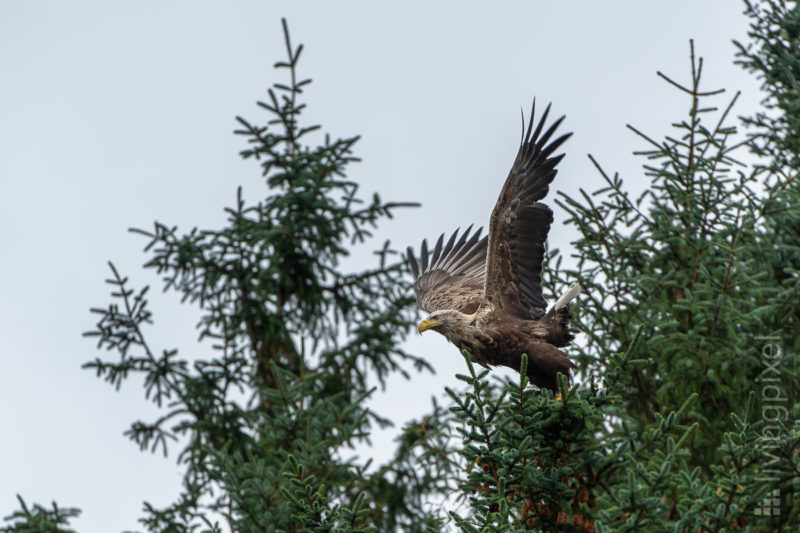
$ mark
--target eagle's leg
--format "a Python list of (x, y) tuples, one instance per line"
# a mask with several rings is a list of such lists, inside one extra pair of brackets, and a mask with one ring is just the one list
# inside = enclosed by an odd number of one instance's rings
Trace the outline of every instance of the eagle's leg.
[(545, 343), (532, 343), (527, 349), (528, 357), (527, 376), (533, 384), (541, 388), (547, 388), (558, 393), (557, 373), (559, 372), (565, 375), (569, 380), (571, 377), (571, 370), (576, 368), (564, 352), (549, 344)]

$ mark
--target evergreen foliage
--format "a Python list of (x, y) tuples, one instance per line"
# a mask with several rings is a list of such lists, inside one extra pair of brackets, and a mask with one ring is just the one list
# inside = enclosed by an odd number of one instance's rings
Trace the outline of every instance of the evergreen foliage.
[[(148, 306), (147, 287), (138, 290), (111, 264), (112, 304), (92, 310), (98, 317), (96, 328), (86, 334), (97, 338), (99, 347), (117, 353), (117, 360), (97, 359), (85, 365), (118, 389), (133, 375), (143, 376), (145, 397), (164, 411), (156, 421), (135, 421), (126, 434), (144, 450), (176, 451), (185, 471), (182, 493), (174, 503), (160, 509), (146, 502), (142, 525), (149, 531), (421, 531), (439, 528), (439, 519), (429, 510), (428, 497), (444, 490), (452, 476), (450, 462), (439, 460), (448, 437), (437, 429), (450, 414), (437, 407), (423, 422), (410, 423), (392, 459), (376, 466), (354, 454), (353, 447), (367, 443), (371, 429), (391, 424), (386, 416), (367, 407), (365, 400), (393, 373), (429, 369), (425, 360), (405, 352), (400, 344), (418, 316), (402, 259), (386, 242), (377, 253), (377, 265), (361, 272), (343, 272), (338, 265), (351, 246), (363, 243), (392, 211), (417, 204), (383, 201), (377, 194), (365, 201), (358, 194), (358, 185), (345, 177), (357, 137), (338, 139), (319, 135), (318, 127), (301, 125), (303, 88), (311, 81), (300, 77), (297, 66), (303, 46), (293, 47), (284, 22), (287, 59), (274, 65), (288, 80), (274, 85), (260, 106), (269, 116), (264, 127), (239, 117), (240, 133), (249, 143), (241, 155), (260, 164), (269, 195), (255, 204), (247, 203), (240, 190), (223, 229), (180, 231), (158, 221), (150, 231), (132, 230), (147, 237), (148, 267), (163, 277), (164, 289), (201, 308), (198, 357), (182, 358), (175, 349), (154, 347), (146, 338), (154, 318)], [(315, 147), (309, 144), (316, 134), (323, 141)]]
[[(90, 335), (119, 358), (85, 365), (118, 388), (134, 373), (143, 376), (145, 396), (164, 410), (159, 420), (133, 423), (127, 435), (143, 449), (166, 452), (176, 447), (186, 473), (180, 498), (163, 509), (146, 504), (142, 524), (147, 531), (297, 531), (630, 532), (795, 531), (800, 527), (800, 512), (792, 499), (800, 480), (800, 360), (800, 186), (796, 180), (800, 151), (800, 9), (795, 5), (772, 0), (745, 4), (752, 22), (749, 45), (737, 43), (738, 63), (762, 79), (765, 111), (740, 119), (748, 135), (736, 133), (735, 100), (702, 85), (703, 62), (691, 45), (689, 81), (658, 75), (687, 98), (688, 113), (663, 140), (629, 126), (643, 145), (645, 193), (635, 199), (618, 175), (608, 174), (594, 157), (600, 188), (557, 200), (579, 232), (573, 262), (563, 268), (559, 250), (549, 252), (543, 283), (557, 293), (577, 279), (586, 289), (573, 310), (584, 335), (569, 351), (582, 373), (570, 389), (562, 375), (559, 394), (529, 386), (524, 369), (517, 381), (492, 380), (464, 354), (468, 373), (456, 376), (466, 388), (446, 390), (453, 404), (405, 425), (392, 460), (374, 466), (351, 451), (389, 420), (363, 402), (391, 373), (427, 369), (426, 361), (399, 348), (417, 313), (403, 262), (387, 243), (378, 252), (378, 266), (358, 273), (342, 273), (338, 264), (352, 246), (363, 243), (382, 219), (407, 204), (359, 199), (357, 185), (345, 178), (356, 137), (309, 144), (318, 127), (301, 125), (303, 86), (296, 67), (303, 47), (292, 47), (284, 24), (288, 59), (276, 65), (290, 80), (273, 86), (261, 107), (271, 116), (265, 127), (238, 119), (249, 146), (241, 155), (259, 162), (269, 193), (260, 203), (248, 204), (239, 192), (224, 229), (183, 232), (160, 222), (147, 232), (148, 267), (162, 275), (165, 287), (203, 310), (199, 328), (203, 357), (180, 358), (175, 349), (155, 349), (145, 337), (153, 321), (145, 289), (137, 290), (111, 265), (112, 304), (92, 311), (100, 318)], [(63, 531), (78, 510), (27, 506), (22, 502), (3, 531)]]
[(74, 533), (74, 530), (63, 527), (69, 525), (69, 520), (80, 515), (80, 510), (73, 508), (61, 508), (56, 502), (52, 502), (52, 510), (35, 503), (31, 510), (22, 497), (17, 496), (21, 508), (4, 519), (11, 524), (7, 527), (1, 528), (0, 531), (10, 533), (39, 533), (43, 532), (54, 533)]

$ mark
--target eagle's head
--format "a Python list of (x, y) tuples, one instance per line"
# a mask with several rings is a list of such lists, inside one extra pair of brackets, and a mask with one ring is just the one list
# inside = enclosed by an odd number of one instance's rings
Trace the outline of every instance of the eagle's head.
[(449, 338), (458, 336), (470, 328), (470, 322), (474, 315), (467, 315), (456, 310), (437, 310), (432, 313), (418, 325), (418, 329), (419, 333), (432, 329)]
[(466, 349), (473, 353), (485, 346), (491, 340), (477, 327), (473, 323), (476, 316), (472, 314), (465, 314), (456, 310), (436, 310), (418, 325), (418, 329), (420, 333), (429, 329), (436, 331), (462, 350)]

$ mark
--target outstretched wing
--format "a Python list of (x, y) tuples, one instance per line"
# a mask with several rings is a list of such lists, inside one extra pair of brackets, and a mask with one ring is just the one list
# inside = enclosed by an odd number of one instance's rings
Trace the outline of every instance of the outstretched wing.
[(432, 251), (428, 251), (427, 241), (423, 239), (418, 261), (411, 247), (407, 248), (407, 259), (413, 273), (415, 281), (414, 287), (419, 306), (429, 313), (437, 310), (452, 309), (468, 314), (475, 313), (483, 297), (487, 246), (487, 237), (480, 238), (482, 227), (470, 236), (471, 225), (459, 238), (457, 229), (444, 246), (444, 233), (440, 236)]
[(564, 155), (550, 156), (572, 133), (568, 133), (547, 144), (564, 117), (559, 118), (542, 134), (550, 108), (549, 104), (534, 131), (533, 126), (535, 100), (527, 130), (523, 127), (521, 145), (509, 175), (503, 187), (491, 217), (488, 238), (488, 256), (486, 269), (485, 298), (494, 305), (503, 308), (506, 312), (524, 319), (538, 319), (544, 314), (546, 306), (541, 287), (541, 272), (545, 241), (553, 218), (552, 211), (544, 204), (537, 201), (545, 197), (557, 171), (555, 167)]

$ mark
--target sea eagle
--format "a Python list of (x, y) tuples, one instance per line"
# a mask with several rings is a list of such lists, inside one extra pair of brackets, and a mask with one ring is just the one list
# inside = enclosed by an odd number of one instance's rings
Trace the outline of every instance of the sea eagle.
[(538, 201), (544, 198), (557, 172), (556, 167), (563, 155), (551, 155), (572, 133), (568, 133), (549, 141), (565, 117), (561, 117), (543, 132), (550, 106), (544, 112), (534, 130), (535, 100), (527, 128), (523, 120), (523, 132), (519, 150), (490, 218), (488, 235), (480, 239), (481, 229), (470, 235), (471, 225), (459, 238), (457, 229), (446, 242), (442, 233), (432, 250), (423, 239), (418, 259), (410, 246), (407, 251), (407, 259), (415, 279), (415, 291), (419, 307), (431, 314), (417, 326), (420, 333), (430, 329), (440, 333), (460, 349), (468, 351), (473, 361), (482, 365), (503, 365), (519, 371), (522, 353), (528, 355), (527, 376), (537, 386), (557, 391), (557, 372), (568, 376), (575, 366), (560, 348), (566, 346), (573, 338), (569, 302), (580, 293), (580, 285), (574, 283), (547, 313), (541, 286), (541, 272), (546, 238), (554, 217), (551, 208)]

